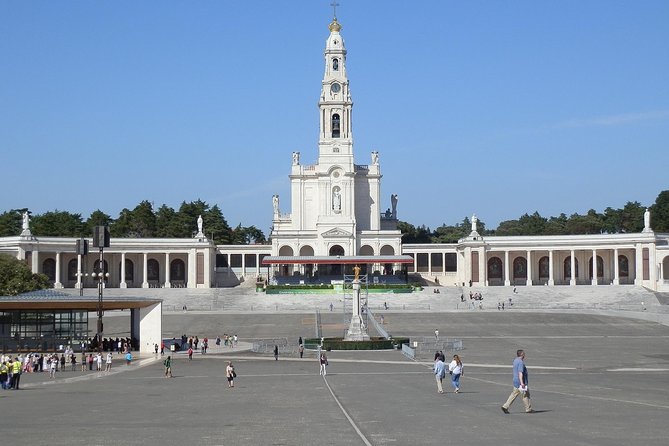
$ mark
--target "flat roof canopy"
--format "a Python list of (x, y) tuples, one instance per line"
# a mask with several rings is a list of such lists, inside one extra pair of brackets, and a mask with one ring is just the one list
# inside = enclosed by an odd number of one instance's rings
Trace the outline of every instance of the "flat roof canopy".
[(386, 263), (401, 263), (406, 264), (415, 262), (412, 256), (406, 255), (382, 255), (380, 256), (268, 256), (263, 258), (261, 263), (262, 265), (291, 264), (363, 264)]
[[(26, 293), (16, 296), (0, 296), (0, 311), (17, 310), (81, 310), (93, 312), (98, 310), (98, 296), (76, 296), (50, 289)], [(102, 310), (114, 310), (144, 308), (163, 301), (159, 299), (155, 299), (134, 297), (103, 296), (102, 305)]]

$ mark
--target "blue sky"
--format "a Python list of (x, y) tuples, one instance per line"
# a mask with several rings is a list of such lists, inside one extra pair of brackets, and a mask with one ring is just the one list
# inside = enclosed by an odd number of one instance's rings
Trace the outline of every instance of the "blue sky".
[[(379, 150), (382, 173), (382, 208), (390, 207), (390, 194), (399, 194), (398, 217), (415, 225), (453, 224), (474, 213), (490, 227), (534, 210), (546, 216), (623, 206), (629, 200), (651, 205), (660, 191), (669, 188), (669, 1), (566, 0), (562, 1), (383, 1), (339, 0), (338, 16), (348, 52), (347, 67), (352, 92), (356, 164), (368, 164), (371, 150)], [(302, 164), (314, 164), (317, 156), (318, 122), (317, 103), (324, 69), (323, 52), (332, 15), (331, 0), (269, 1), (0, 1), (0, 211), (26, 207), (37, 213), (58, 209), (82, 214), (85, 219), (98, 208), (113, 216), (145, 200), (178, 208), (181, 202), (199, 199), (219, 206), (230, 225), (256, 226), (267, 233), (271, 224), (272, 194), (280, 194), (282, 211), (288, 212), (291, 151), (300, 151)]]

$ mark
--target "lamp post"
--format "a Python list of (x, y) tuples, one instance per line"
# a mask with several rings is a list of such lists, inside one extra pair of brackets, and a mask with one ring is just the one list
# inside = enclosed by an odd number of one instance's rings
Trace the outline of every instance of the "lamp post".
[(98, 351), (101, 351), (102, 343), (103, 324), (102, 320), (103, 314), (103, 292), (105, 279), (109, 277), (109, 273), (105, 271), (104, 256), (104, 247), (110, 247), (110, 236), (108, 227), (104, 226), (96, 226), (94, 229), (93, 246), (99, 248), (99, 267), (97, 273), (93, 272), (91, 276), (98, 279), (97, 323), (97, 330), (96, 334)]

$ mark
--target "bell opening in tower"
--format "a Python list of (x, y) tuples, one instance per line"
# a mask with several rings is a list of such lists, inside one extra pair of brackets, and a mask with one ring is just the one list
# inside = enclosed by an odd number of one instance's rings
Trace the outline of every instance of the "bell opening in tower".
[(339, 114), (334, 114), (332, 117), (332, 137), (335, 138), (339, 138), (340, 136), (340, 118)]

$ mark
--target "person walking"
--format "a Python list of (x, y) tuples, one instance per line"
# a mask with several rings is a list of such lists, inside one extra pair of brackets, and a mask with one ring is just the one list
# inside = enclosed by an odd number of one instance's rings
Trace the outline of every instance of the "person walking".
[(276, 344), (274, 347), (273, 353), (274, 352), (275, 361), (278, 361), (279, 351), (278, 347)]
[(171, 361), (171, 355), (168, 355), (166, 359), (163, 362), (163, 363), (165, 367), (165, 377), (167, 377), (172, 378)]
[(234, 388), (234, 378), (236, 377), (236, 373), (233, 365), (231, 361), (228, 361), (228, 364), (226, 368), (226, 376), (228, 383), (228, 388)]
[(189, 347), (188, 352), (188, 357), (189, 361), (192, 361), (193, 353), (193, 348), (191, 347)]
[(445, 376), (445, 365), (440, 356), (437, 356), (433, 369), (435, 376), (436, 381), (439, 394), (444, 394), (443, 389), (442, 382)]
[(327, 371), (326, 370), (327, 364), (328, 366), (328, 361), (327, 357), (325, 353), (321, 353), (319, 360), (320, 365), (319, 374), (323, 376), (326, 376)]
[(304, 345), (302, 344), (300, 344), (298, 349), (300, 358), (303, 358), (304, 352)]
[(451, 362), (448, 367), (449, 368), (449, 372), (451, 376), (451, 383), (454, 389), (454, 393), (459, 393), (460, 388), (460, 384), (459, 380), (462, 375), (463, 371), (463, 365), (459, 356), (459, 355), (455, 354)]
[(528, 372), (524, 361), (525, 359), (525, 354), (524, 350), (520, 349), (517, 352), (517, 356), (513, 362), (513, 390), (506, 402), (501, 407), (501, 409), (505, 414), (509, 414), (509, 407), (520, 394), (525, 407), (525, 413), (530, 413), (534, 412), (531, 405), (530, 394), (528, 386)]
[(434, 330), (435, 340), (437, 340), (438, 342), (439, 338), (439, 330), (437, 329)]

